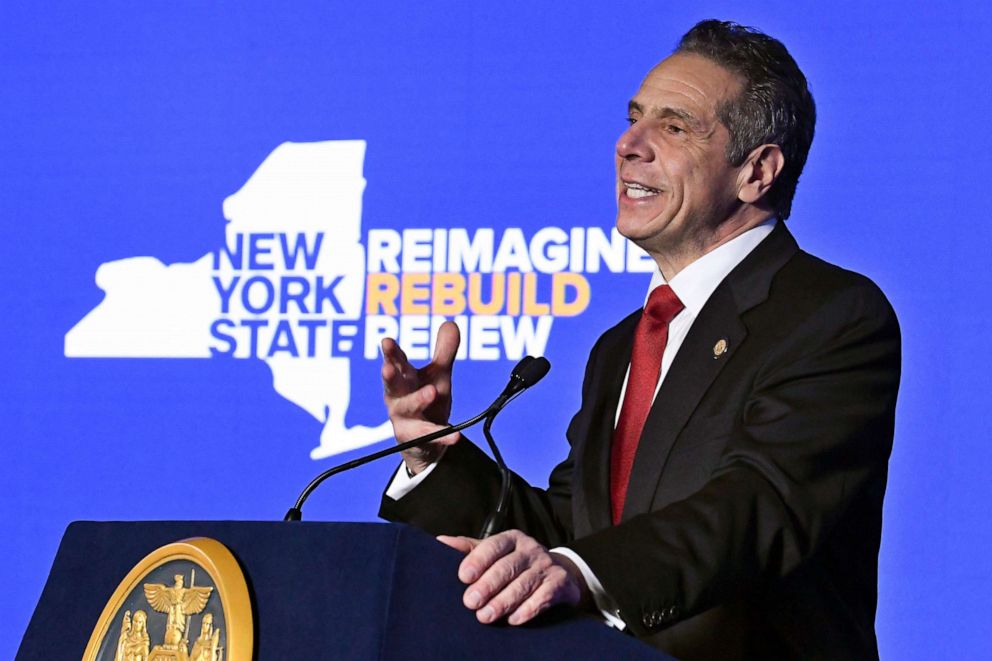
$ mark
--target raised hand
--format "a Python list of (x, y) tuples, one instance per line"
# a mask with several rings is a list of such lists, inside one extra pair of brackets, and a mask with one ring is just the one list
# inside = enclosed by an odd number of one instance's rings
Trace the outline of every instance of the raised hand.
[(468, 554), (459, 566), (458, 578), (469, 585), (464, 596), (464, 605), (475, 611), (479, 622), (492, 623), (506, 616), (509, 625), (518, 625), (529, 621), (545, 610), (557, 604), (582, 605), (589, 601), (588, 589), (577, 567), (565, 557), (551, 552), (532, 538), (518, 530), (510, 530), (482, 540), (466, 537), (439, 536), (438, 541)]
[[(460, 341), (459, 328), (449, 320), (439, 328), (432, 362), (419, 369), (414, 368), (401, 348), (393, 339), (384, 339), (381, 346), (383, 356), (382, 375), (385, 404), (397, 441), (402, 442), (430, 433), (448, 425), (452, 399), (451, 377), (453, 364)], [(404, 452), (404, 459), (411, 472), (418, 473), (440, 457), (445, 446), (458, 442), (461, 434), (453, 433), (423, 447)]]

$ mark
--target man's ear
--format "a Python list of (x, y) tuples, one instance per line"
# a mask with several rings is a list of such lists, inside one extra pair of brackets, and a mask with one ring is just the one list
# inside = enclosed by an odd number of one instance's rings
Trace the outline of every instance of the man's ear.
[(765, 144), (754, 149), (745, 161), (741, 169), (738, 182), (738, 197), (742, 202), (753, 204), (766, 194), (780, 174), (784, 166), (785, 160), (779, 145)]

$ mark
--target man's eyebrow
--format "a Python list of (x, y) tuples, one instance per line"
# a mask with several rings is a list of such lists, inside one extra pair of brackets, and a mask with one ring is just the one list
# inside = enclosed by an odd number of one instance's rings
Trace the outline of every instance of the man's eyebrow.
[(686, 110), (666, 106), (658, 108), (653, 108), (650, 112), (646, 112), (643, 107), (638, 102), (631, 100), (628, 104), (628, 113), (636, 112), (642, 115), (647, 115), (655, 118), (676, 117), (684, 121), (696, 130), (702, 127), (700, 120)]

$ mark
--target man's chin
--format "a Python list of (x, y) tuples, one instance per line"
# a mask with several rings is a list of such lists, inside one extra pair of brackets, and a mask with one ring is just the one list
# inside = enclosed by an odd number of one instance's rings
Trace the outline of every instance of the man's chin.
[(648, 241), (654, 236), (658, 234), (660, 228), (665, 225), (659, 221), (657, 216), (646, 218), (639, 215), (635, 216), (621, 211), (618, 215), (616, 221), (616, 227), (619, 233), (626, 238), (640, 245), (640, 241)]

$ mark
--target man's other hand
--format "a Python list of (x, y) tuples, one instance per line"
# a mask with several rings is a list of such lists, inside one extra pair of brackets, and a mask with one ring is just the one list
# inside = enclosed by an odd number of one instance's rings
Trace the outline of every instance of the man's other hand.
[(482, 540), (466, 537), (438, 536), (438, 541), (468, 554), (460, 565), (458, 575), (461, 581), (469, 585), (463, 599), (465, 606), (476, 611), (477, 619), (483, 623), (492, 623), (506, 616), (509, 625), (519, 625), (529, 621), (545, 610), (557, 604), (581, 605), (588, 601), (588, 589), (577, 567), (565, 557), (550, 552), (535, 540), (518, 530), (510, 530)]
[[(432, 362), (419, 369), (414, 368), (396, 341), (387, 337), (382, 343), (383, 364), (381, 372), (384, 392), (384, 399), (397, 442), (405, 442), (447, 426), (451, 408), (451, 377), (453, 364), (460, 341), (459, 328), (449, 320), (439, 328)], [(452, 444), (460, 438), (460, 434), (454, 433), (429, 444), (425, 447), (412, 449), (404, 453), (404, 460), (412, 473), (418, 473), (438, 459), (443, 451), (443, 446)]]

